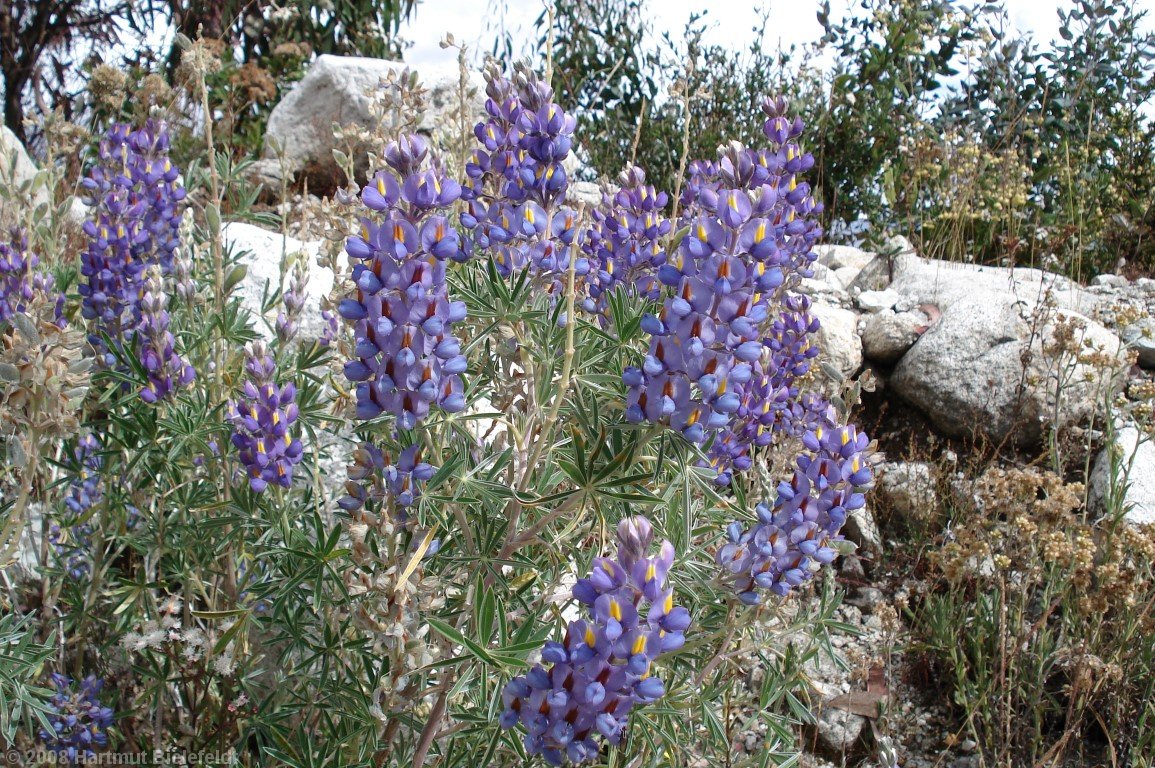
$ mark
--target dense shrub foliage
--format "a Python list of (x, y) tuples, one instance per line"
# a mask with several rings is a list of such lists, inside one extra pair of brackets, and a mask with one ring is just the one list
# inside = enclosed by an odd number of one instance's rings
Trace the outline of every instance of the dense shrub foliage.
[(539, 50), (553, 52), (553, 81), (564, 105), (572, 105), (588, 142), (579, 149), (602, 175), (617, 174), (621, 156), (645, 158), (658, 187), (674, 187), (684, 142), (696, 158), (728, 139), (751, 140), (734, 122), (770, 84), (788, 82), (813, 138), (815, 197), (824, 203), (833, 237), (854, 240), (905, 234), (929, 257), (1042, 266), (1085, 278), (1123, 268), (1146, 274), (1154, 267), (1151, 241), (1155, 129), (1150, 110), (1155, 88), (1155, 39), (1148, 15), (1131, 4), (1096, 0), (1074, 0), (1059, 9), (1060, 38), (1043, 45), (1020, 33), (999, 4), (971, 6), (948, 2), (862, 0), (840, 18), (825, 4), (817, 10), (826, 34), (814, 46), (774, 53), (761, 46), (765, 25), (748, 52), (702, 44), (706, 20), (694, 17), (682, 37), (650, 43), (644, 2), (585, 0), (558, 8), (552, 34), (547, 34), (548, 16), (538, 19)]
[[(403, 131), (377, 148), (366, 184), (340, 193), (333, 235), (344, 251), (332, 296), (311, 294), (306, 260), (285, 253), (279, 285), (268, 285), (261, 317), (245, 308), (236, 290), (246, 273), (222, 232), (221, 205), (235, 172), (207, 135), (207, 168), (181, 176), (165, 122), (113, 123), (86, 160), (80, 255), (37, 261), (53, 230), (28, 222), (64, 213), (4, 206), (15, 233), (4, 250), (0, 334), (0, 395), (6, 452), (4, 530), (8, 618), (3, 628), (20, 662), (0, 676), (4, 740), (78, 762), (105, 749), (216, 751), (247, 765), (295, 765), (518, 764), (536, 754), (551, 764), (717, 758), (730, 752), (727, 701), (749, 701), (769, 724), (765, 758), (792, 746), (804, 665), (820, 651), (835, 602), (824, 583), (812, 613), (794, 611), (795, 596), (849, 545), (839, 532), (873, 483), (873, 446), (847, 419), (845, 394), (812, 368), (818, 324), (797, 288), (813, 262), (820, 207), (804, 178), (814, 159), (800, 147), (803, 126), (781, 98), (764, 100), (760, 147), (729, 142), (714, 159), (692, 163), (673, 213), (639, 167), (629, 168), (595, 208), (570, 203), (566, 165), (577, 123), (555, 102), (552, 88), (525, 64), (507, 74), (494, 62), (487, 67), (485, 115), (459, 179), (424, 137)], [(186, 56), (194, 93), (209, 100), (207, 49), (198, 44)], [(763, 671), (760, 691), (732, 670), (753, 665)]]

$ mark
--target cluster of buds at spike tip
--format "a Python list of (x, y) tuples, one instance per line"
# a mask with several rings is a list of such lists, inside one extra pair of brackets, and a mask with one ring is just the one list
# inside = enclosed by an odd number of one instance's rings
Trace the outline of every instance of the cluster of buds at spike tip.
[(806, 450), (798, 457), (791, 481), (779, 483), (774, 505), (758, 504), (757, 509), (758, 523), (746, 530), (737, 521), (728, 527), (726, 543), (717, 551), (716, 559), (741, 600), (748, 604), (758, 604), (762, 598), (761, 589), (783, 597), (810, 579), (825, 564), (832, 562), (845, 545), (839, 532), (850, 513), (865, 506), (865, 493), (873, 482), (869, 440), (852, 425), (839, 426), (831, 407), (820, 425), (807, 431), (801, 439)]
[(558, 296), (573, 258), (576, 277), (587, 274), (590, 262), (574, 245), (577, 213), (563, 204), (569, 184), (563, 162), (572, 150), (572, 135), (577, 121), (554, 102), (552, 88), (527, 67), (518, 64), (512, 80), (505, 77), (498, 62), (490, 60), (485, 67), (486, 91), (486, 118), (475, 126), (474, 133), (479, 143), (465, 168), (467, 179), (462, 196), (467, 205), (460, 219), (474, 246), (490, 253), (498, 273), (504, 277), (526, 268), (549, 277), (549, 295)]
[(629, 294), (655, 300), (659, 299), (661, 286), (656, 275), (658, 268), (666, 262), (664, 243), (672, 225), (663, 214), (669, 200), (666, 194), (647, 184), (644, 170), (631, 166), (620, 175), (620, 188), (614, 193), (603, 193), (603, 205), (592, 212), (593, 221), (581, 245), (591, 264), (585, 283), (588, 295), (583, 301), (583, 308), (590, 313), (605, 313), (606, 295), (620, 286), (625, 286)]
[(122, 342), (137, 322), (139, 312), (138, 303), (145, 271), (150, 265), (158, 265), (166, 277), (173, 271), (173, 256), (179, 242), (181, 206), (186, 191), (179, 185), (179, 171), (168, 159), (168, 134), (164, 124), (149, 120), (143, 128), (132, 132), (126, 125), (114, 125), (100, 142), (98, 163), (83, 181), (87, 196), (85, 202), (92, 207), (93, 215), (83, 226), (89, 242), (81, 258), (81, 281), (78, 287), (82, 300), (82, 315), (90, 322), (91, 342), (95, 348), (103, 350), (105, 362), (111, 365), (114, 357), (104, 349), (101, 334)]
[[(27, 239), (21, 231), (15, 228), (10, 231), (8, 242), (0, 242), (0, 321), (8, 321), (15, 313), (25, 313), (37, 295), (46, 296), (53, 292), (54, 282), (52, 275), (39, 270), (40, 258), (29, 250)], [(63, 295), (57, 299), (57, 318), (62, 321)]]
[(542, 651), (542, 661), (525, 675), (514, 678), (504, 687), (501, 726), (508, 729), (519, 723), (526, 729), (524, 743), (529, 754), (540, 755), (552, 766), (597, 759), (603, 741), (618, 745), (633, 707), (656, 701), (665, 694), (665, 685), (654, 673), (653, 664), (660, 654), (681, 648), (692, 617), (684, 607), (673, 605), (673, 590), (665, 582), (674, 558), (673, 545), (664, 540), (656, 556), (647, 556), (654, 538), (650, 522), (641, 516), (622, 520), (617, 529), (618, 552), (615, 558), (595, 558), (590, 576), (577, 582), (572, 594), (585, 608), (589, 617), (569, 623), (563, 642), (547, 642)]
[(65, 675), (54, 673), (51, 678), (55, 692), (49, 701), (45, 716), (50, 728), (40, 728), (39, 736), (46, 749), (53, 753), (57, 761), (67, 765), (79, 765), (95, 761), (98, 749), (108, 747), (108, 729), (112, 726), (114, 714), (111, 709), (102, 705), (99, 698), (104, 682), (92, 675), (77, 684)]
[(94, 529), (91, 519), (91, 510), (103, 500), (102, 479), (100, 473), (103, 466), (103, 460), (99, 453), (101, 445), (95, 435), (89, 433), (80, 438), (73, 452), (74, 468), (65, 500), (66, 514), (61, 521), (51, 523), (49, 538), (59, 560), (64, 563), (68, 574), (75, 579), (81, 579), (90, 572), (88, 547)]
[(140, 318), (138, 326), (133, 333), (137, 355), (146, 373), (147, 381), (141, 390), (141, 398), (151, 405), (167, 398), (175, 389), (186, 386), (195, 379), (195, 369), (175, 351), (175, 338), (169, 330), (169, 316), (167, 310), (167, 297), (158, 267), (151, 267), (145, 281), (139, 305)]
[(275, 329), (278, 340), (283, 346), (298, 336), (299, 322), (303, 312), (307, 296), (306, 289), (308, 274), (308, 268), (307, 261), (302, 257), (298, 257), (295, 261), (289, 284), (282, 297), (284, 308), (277, 316), (275, 324)]
[(352, 273), (356, 294), (341, 301), (337, 311), (354, 325), (356, 358), (344, 364), (347, 378), (356, 383), (357, 418), (370, 420), (386, 412), (394, 416), (399, 429), (411, 429), (427, 416), (433, 404), (453, 414), (466, 406), (460, 376), (468, 365), (450, 328), (465, 318), (465, 303), (449, 300), (446, 278), (446, 261), (467, 259), (458, 234), (445, 214), (461, 194), (461, 186), (447, 177), (438, 160), (430, 157), (425, 139), (413, 134), (389, 145), (385, 152), (386, 169), (377, 172), (361, 192), (364, 205), (380, 217), (363, 217), (361, 234), (347, 239), (346, 251), (355, 262)]
[(262, 342), (252, 342), (246, 346), (245, 368), (249, 378), (243, 385), (242, 396), (229, 404), (229, 416), (234, 425), (232, 440), (246, 469), (251, 489), (260, 494), (270, 483), (287, 488), (291, 485), (294, 466), (301, 461), (303, 450), (302, 443), (291, 434), (291, 427), (298, 417), (298, 407), (295, 401), (296, 390), (292, 382), (279, 387), (274, 380), (276, 371), (273, 359)]
[(790, 428), (796, 378), (807, 370), (814, 351), (808, 338), (819, 328), (806, 300), (789, 293), (801, 278), (812, 275), (813, 245), (821, 231), (811, 216), (822, 209), (798, 175), (813, 165), (812, 156), (802, 153), (796, 142), (802, 123), (793, 120), (783, 131), (785, 103), (776, 99), (766, 102), (764, 132), (771, 143), (770, 149), (754, 150), (735, 142), (720, 149), (717, 163), (694, 162), (682, 201), (681, 225), (687, 233), (656, 271), (658, 281), (671, 289), (659, 314), (644, 317), (642, 326), (652, 339), (643, 367), (626, 369), (622, 377), (629, 390), (627, 419), (665, 423), (698, 445), (716, 437), (708, 460), (721, 484), (729, 483), (732, 471), (749, 466), (750, 448), (773, 440), (776, 429)]

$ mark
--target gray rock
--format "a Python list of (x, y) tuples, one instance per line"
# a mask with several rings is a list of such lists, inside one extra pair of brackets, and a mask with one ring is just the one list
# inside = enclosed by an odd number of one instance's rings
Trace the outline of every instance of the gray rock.
[(884, 596), (881, 590), (873, 587), (865, 586), (856, 589), (853, 595), (846, 600), (847, 604), (857, 607), (866, 613), (873, 613), (875, 608), (884, 601)]
[(819, 750), (829, 755), (836, 757), (852, 752), (862, 735), (866, 722), (865, 717), (838, 709), (826, 707), (817, 716), (816, 730)]
[(309, 265), (309, 274), (306, 286), (306, 301), (299, 324), (299, 339), (308, 342), (315, 340), (323, 333), (325, 324), (321, 316), (321, 299), (333, 289), (334, 276), (332, 271), (317, 264), (316, 260), (322, 246), (321, 241), (305, 242), (246, 223), (229, 221), (222, 228), (222, 237), (226, 248), (239, 256), (239, 263), (247, 267), (247, 274), (237, 288), (242, 300), (242, 305), (257, 318), (254, 329), (268, 341), (276, 335), (271, 327), (279, 310), (276, 306), (265, 316), (261, 311), (262, 300), (267, 292), (271, 294), (281, 285), (281, 262), (283, 257), (301, 252), (306, 254)]
[[(924, 412), (938, 429), (948, 436), (983, 434), (998, 443), (1008, 437), (1020, 445), (1036, 443), (1046, 425), (1062, 426), (1082, 420), (1094, 412), (1124, 365), (1119, 338), (1099, 324), (1073, 312), (1057, 309), (1035, 320), (1032, 307), (1018, 300), (1011, 290), (993, 291), (975, 285), (963, 296), (958, 285), (947, 288), (953, 295), (940, 294), (941, 317), (900, 360), (890, 381), (895, 392)], [(1075, 333), (1081, 348), (1079, 360), (1049, 352), (1055, 344), (1059, 321), (1073, 320), (1084, 327)], [(1101, 368), (1087, 360), (1084, 353), (1097, 352), (1111, 364)]]
[(815, 301), (810, 310), (811, 314), (819, 320), (821, 326), (815, 338), (822, 352), (821, 359), (831, 364), (846, 376), (851, 376), (859, 370), (863, 363), (862, 343), (857, 331), (857, 316), (852, 311)]
[(1111, 444), (1102, 450), (1096, 459), (1090, 479), (1090, 498), (1093, 506), (1103, 512), (1113, 512), (1107, 508), (1108, 503), (1122, 504), (1125, 520), (1136, 525), (1155, 524), (1155, 443), (1132, 422), (1117, 427)]
[(877, 467), (877, 478), (874, 493), (879, 501), (894, 514), (910, 519), (927, 521), (937, 510), (938, 501), (934, 470), (930, 464), (925, 462), (885, 462)]
[(1145, 317), (1121, 330), (1121, 339), (1128, 347), (1136, 350), (1138, 358), (1138, 364), (1145, 369), (1155, 369), (1155, 321), (1149, 317)]
[(928, 318), (920, 312), (909, 312), (895, 313), (889, 309), (875, 314), (867, 315), (862, 324), (861, 336), (864, 354), (867, 359), (886, 364), (894, 363), (911, 348), (928, 324)]
[(1113, 288), (1121, 288), (1128, 286), (1128, 280), (1123, 276), (1112, 274), (1100, 274), (1091, 279), (1091, 285)]
[[(370, 113), (371, 94), (388, 75), (406, 69), (405, 63), (368, 58), (321, 55), (311, 66), (308, 72), (275, 107), (268, 120), (264, 157), (275, 160), (281, 152), (288, 174), (295, 175), (307, 169), (336, 174), (338, 167), (332, 156), (334, 145), (333, 125), (357, 125), (369, 128), (373, 119)], [(426, 108), (418, 129), (438, 139), (450, 131), (457, 131), (454, 122), (458, 105), (458, 70), (455, 66), (428, 69), (420, 73), (423, 86), (427, 89)], [(479, 74), (473, 72), (472, 79), (475, 90), (470, 107), (472, 120), (482, 115), (484, 100), (484, 84)]]

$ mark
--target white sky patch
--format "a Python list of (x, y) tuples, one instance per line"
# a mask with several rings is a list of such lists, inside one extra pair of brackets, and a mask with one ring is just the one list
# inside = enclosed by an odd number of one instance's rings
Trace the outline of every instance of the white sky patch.
[[(454, 51), (441, 51), (438, 44), (446, 32), (452, 32), (458, 41), (467, 43), (474, 52), (483, 54), (492, 48), (495, 33), (503, 22), (513, 38), (515, 53), (520, 45), (524, 52), (534, 36), (534, 22), (546, 7), (542, 0), (422, 0), (411, 21), (402, 26), (401, 35), (414, 44), (405, 51), (405, 60), (417, 69), (429, 64), (453, 64)], [(769, 11), (769, 21), (762, 42), (764, 48), (770, 50), (809, 43), (818, 39), (822, 31), (816, 17), (818, 0), (792, 0), (788, 2), (763, 2), (744, 0), (709, 4), (701, 0), (649, 0), (647, 8), (656, 35), (670, 32), (676, 40), (692, 13), (710, 9), (705, 18), (710, 23), (705, 42), (743, 50), (751, 44), (763, 7)], [(1064, 0), (1058, 4), (1053, 0), (1005, 0), (1011, 21), (1023, 32), (1029, 32), (1041, 45), (1057, 38), (1059, 25), (1056, 7), (1070, 8), (1072, 4)], [(1155, 0), (1134, 0), (1137, 10), (1148, 12), (1147, 26), (1155, 29)], [(853, 4), (845, 0), (831, 0), (831, 17), (840, 19)], [(503, 5), (504, 19), (497, 19)]]

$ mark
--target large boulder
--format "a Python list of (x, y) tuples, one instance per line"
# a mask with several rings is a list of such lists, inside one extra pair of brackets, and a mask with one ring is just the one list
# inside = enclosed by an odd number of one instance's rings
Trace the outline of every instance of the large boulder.
[[(1062, 426), (1085, 419), (1092, 414), (1125, 365), (1120, 339), (1101, 325), (1068, 309), (1039, 307), (1037, 301), (1020, 300), (1002, 273), (977, 274), (972, 270), (952, 270), (955, 279), (931, 284), (928, 271), (911, 270), (905, 284), (921, 302), (937, 302), (942, 316), (900, 359), (890, 383), (894, 392), (923, 411), (938, 429), (948, 436), (984, 435), (998, 443), (1008, 438), (1018, 444), (1034, 444), (1048, 425)], [(1068, 301), (1078, 300), (1078, 287), (1064, 286)], [(1025, 276), (1025, 281), (1054, 282), (1042, 272), (1042, 279)], [(1000, 289), (987, 287), (993, 280)]]
[[(861, 270), (859, 277), (849, 289), (853, 292), (889, 290), (887, 297), (899, 297), (898, 310), (929, 303), (944, 310), (956, 302), (968, 300), (978, 294), (1001, 294), (1033, 308), (1048, 299), (1057, 307), (1089, 316), (1103, 302), (1102, 298), (1065, 277), (1038, 269), (995, 267), (922, 258), (909, 250), (893, 255), (879, 254)], [(876, 294), (867, 299), (877, 300)]]
[[(339, 170), (332, 154), (336, 147), (333, 125), (374, 128), (374, 119), (371, 113), (372, 94), (390, 75), (405, 70), (405, 63), (370, 58), (321, 55), (311, 66), (308, 72), (275, 107), (268, 120), (265, 143), (265, 159), (257, 170), (273, 181), (281, 167), (292, 177), (305, 173), (322, 185), (326, 178), (338, 178)], [(419, 72), (420, 80), (426, 91), (426, 107), (417, 129), (439, 141), (457, 130), (457, 111), (459, 107), (459, 74), (456, 67), (434, 67)], [(468, 119), (471, 125), (482, 116), (484, 100), (484, 83), (478, 73), (470, 73), (474, 91), (470, 99)]]
[(1123, 519), (1136, 525), (1155, 524), (1155, 442), (1133, 423), (1119, 424), (1114, 434), (1112, 443), (1101, 451), (1095, 462), (1090, 479), (1090, 496), (1093, 505), (1102, 511), (1115, 512), (1107, 509), (1108, 503), (1122, 505)]
[(282, 311), (279, 302), (266, 313), (262, 312), (262, 304), (265, 297), (274, 293), (281, 285), (281, 265), (283, 257), (304, 254), (310, 267), (306, 284), (306, 300), (299, 323), (299, 339), (304, 342), (316, 341), (323, 334), (326, 324), (321, 315), (321, 301), (334, 287), (334, 276), (332, 270), (318, 265), (316, 261), (323, 245), (320, 241), (302, 241), (243, 222), (228, 222), (222, 228), (222, 236), (226, 250), (238, 257), (238, 263), (246, 268), (247, 273), (237, 288), (243, 305), (256, 319), (255, 330), (268, 341), (276, 336), (273, 328), (278, 312)]

